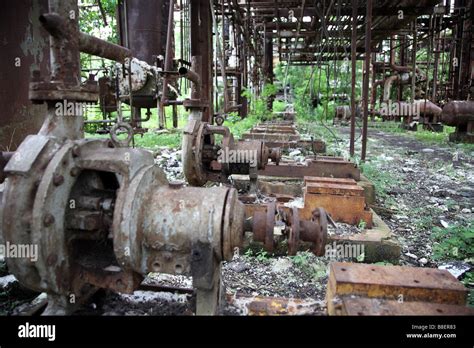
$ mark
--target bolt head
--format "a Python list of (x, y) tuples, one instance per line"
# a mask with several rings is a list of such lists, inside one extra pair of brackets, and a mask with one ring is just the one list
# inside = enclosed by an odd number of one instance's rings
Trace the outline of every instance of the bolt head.
[(47, 214), (44, 216), (43, 223), (45, 227), (51, 226), (54, 223), (55, 219), (53, 215), (49, 214)]
[(53, 177), (53, 183), (55, 186), (59, 186), (63, 184), (64, 182), (64, 177), (62, 175), (56, 174)]

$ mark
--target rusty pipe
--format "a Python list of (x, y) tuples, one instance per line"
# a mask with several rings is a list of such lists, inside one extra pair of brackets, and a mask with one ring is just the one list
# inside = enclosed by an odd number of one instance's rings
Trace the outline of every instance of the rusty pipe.
[(385, 79), (384, 86), (383, 97), (383, 101), (386, 102), (390, 99), (390, 93), (393, 82), (401, 80), (399, 75), (393, 75)]
[(200, 100), (202, 92), (201, 89), (202, 81), (201, 77), (202, 71), (202, 56), (191, 56), (191, 70), (183, 66), (178, 69), (178, 74), (182, 77), (186, 78), (192, 82), (191, 89), (191, 99)]
[[(395, 71), (404, 73), (402, 72), (408, 73), (413, 71), (413, 67), (409, 66), (405, 66), (397, 65), (393, 63), (390, 63), (390, 68)], [(421, 70), (417, 67), (415, 69), (415, 73), (418, 75), (422, 76), (424, 79), (424, 76)]]
[(371, 98), (370, 103), (372, 107), (372, 112), (373, 110), (375, 105), (375, 101), (376, 97), (377, 87), (382, 85), (384, 84), (384, 80), (376, 80), (373, 85), (371, 91)]
[(427, 100), (421, 99), (423, 100), (418, 100), (414, 102), (419, 105), (419, 110), (420, 114), (427, 115), (432, 115), (436, 116), (441, 114), (442, 110), (441, 108), (429, 100)]
[(231, 133), (229, 128), (224, 126), (216, 126), (207, 124), (206, 126), (209, 131), (214, 134), (219, 134), (225, 137), (230, 137)]
[(461, 126), (466, 125), (470, 122), (474, 122), (474, 101), (450, 101), (443, 107), (441, 117), (444, 124), (451, 126)]
[(199, 87), (200, 87), (201, 81), (200, 76), (195, 72), (190, 69), (187, 68), (183, 66), (178, 69), (178, 72), (180, 76), (189, 80), (195, 84)]
[(80, 51), (89, 54), (112, 60), (123, 63), (126, 58), (132, 57), (132, 53), (129, 49), (122, 46), (111, 43), (106, 41), (84, 33), (80, 33), (79, 38), (79, 47)]
[[(85, 53), (120, 62), (124, 62), (125, 59), (132, 56), (132, 52), (128, 48), (108, 42), (90, 35), (80, 32), (79, 33), (79, 50), (84, 53)], [(47, 13), (40, 16), (39, 20), (50, 35), (57, 39), (64, 39), (68, 40), (72, 39), (72, 33), (68, 32), (65, 20), (59, 14), (53, 13)]]

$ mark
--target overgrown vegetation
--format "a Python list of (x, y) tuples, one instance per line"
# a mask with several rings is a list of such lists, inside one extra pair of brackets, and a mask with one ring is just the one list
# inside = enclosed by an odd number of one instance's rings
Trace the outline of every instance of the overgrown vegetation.
[(313, 256), (310, 252), (306, 251), (304, 252), (299, 252), (294, 256), (291, 257), (292, 263), (308, 276), (314, 280), (317, 280), (324, 277), (327, 273), (327, 269), (325, 265), (311, 261)]
[(449, 141), (449, 134), (455, 132), (455, 127), (444, 126), (442, 132), (433, 132), (429, 130), (421, 129), (421, 125), (419, 126), (417, 131), (412, 131), (404, 129), (400, 127), (400, 123), (392, 122), (377, 122), (377, 128), (383, 129), (383, 131), (392, 133), (401, 134), (405, 136), (419, 140), (427, 144), (434, 144), (447, 146), (453, 151), (462, 151), (469, 155), (474, 151), (474, 144), (462, 143), (454, 143)]
[(370, 160), (360, 164), (360, 167), (365, 177), (374, 184), (375, 189), (376, 193), (376, 197), (380, 200), (390, 204), (394, 203), (393, 197), (389, 193), (391, 190), (399, 185), (402, 180), (388, 171), (380, 170), (380, 169), (376, 162)]
[[(444, 228), (439, 228), (437, 227), (433, 229), (433, 238), (434, 242), (433, 249), (433, 259), (440, 261), (444, 261), (459, 260), (470, 264), (471, 266), (474, 262), (474, 219), (472, 219), (463, 224), (458, 224)], [(474, 271), (471, 270), (463, 275), (462, 281), (470, 290), (468, 302), (470, 306), (474, 306)]]
[(225, 126), (229, 127), (229, 128), (234, 136), (234, 138), (240, 138), (242, 134), (250, 129), (261, 120), (256, 114), (252, 114), (242, 120), (235, 112), (228, 117), (224, 123)]
[(263, 263), (267, 263), (268, 262), (271, 255), (266, 251), (262, 249), (261, 248), (257, 250), (252, 250), (251, 248), (247, 249), (243, 256), (248, 259), (253, 257), (258, 261)]
[(433, 258), (437, 260), (446, 260), (450, 259), (465, 260), (472, 262), (474, 262), (474, 220), (470, 220), (465, 224), (459, 224), (443, 228), (435, 227), (433, 230), (433, 237), (435, 242), (433, 246)]

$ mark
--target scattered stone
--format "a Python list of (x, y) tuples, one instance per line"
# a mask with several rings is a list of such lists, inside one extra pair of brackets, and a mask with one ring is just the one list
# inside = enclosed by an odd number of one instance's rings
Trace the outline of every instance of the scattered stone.
[(440, 205), (439, 208), (442, 212), (447, 212), (449, 211), (448, 207), (444, 206), (445, 205)]
[(235, 262), (235, 261), (230, 263), (229, 268), (233, 270), (234, 272), (239, 273), (240, 273), (248, 269), (250, 267), (244, 262)]
[(464, 208), (460, 211), (464, 214), (470, 214), (471, 213), (471, 209), (467, 208)]
[(426, 258), (422, 258), (418, 260), (419, 263), (424, 266), (425, 265), (429, 262), (428, 261)]
[(333, 235), (342, 236), (358, 234), (362, 232), (362, 230), (357, 226), (352, 225), (340, 222), (335, 222), (335, 227), (330, 224), (328, 224), (328, 235)]
[(285, 272), (292, 267), (292, 263), (289, 259), (283, 258), (279, 258), (281, 259), (276, 259), (272, 264), (272, 271), (275, 273), (280, 273)]
[(304, 206), (304, 201), (302, 197), (298, 197), (298, 198), (292, 200), (286, 203), (284, 203), (284, 206), (291, 208), (295, 207), (298, 208), (303, 208)]
[(419, 257), (411, 253), (405, 253), (406, 256), (415, 260), (419, 259), (417, 258)]
[(466, 272), (470, 270), (472, 266), (463, 262), (459, 261), (450, 261), (452, 262), (445, 263), (438, 266), (438, 269), (446, 270), (454, 276), (454, 277), (459, 278)]
[(290, 157), (295, 157), (300, 155), (301, 154), (301, 150), (297, 149), (292, 151), (289, 154)]
[(421, 150), (423, 153), (433, 153), (436, 151), (433, 149), (429, 148), (425, 148)]
[(0, 289), (6, 289), (10, 287), (13, 283), (17, 282), (17, 280), (14, 275), (10, 275), (12, 274), (3, 277), (0, 277)]
[(440, 220), (440, 223), (444, 228), (448, 228), (449, 226), (449, 225), (446, 221), (442, 220)]

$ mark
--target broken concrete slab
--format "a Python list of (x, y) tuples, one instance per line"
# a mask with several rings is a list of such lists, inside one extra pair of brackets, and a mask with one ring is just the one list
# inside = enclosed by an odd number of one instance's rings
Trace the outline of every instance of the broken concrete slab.
[(385, 261), (397, 264), (399, 261), (401, 250), (399, 242), (393, 235), (387, 224), (372, 210), (373, 224), (372, 229), (365, 229), (360, 233), (352, 235), (346, 235), (342, 236), (332, 235), (328, 235), (328, 243), (334, 242), (339, 243), (343, 243), (360, 244), (364, 245), (364, 262), (378, 262)]

